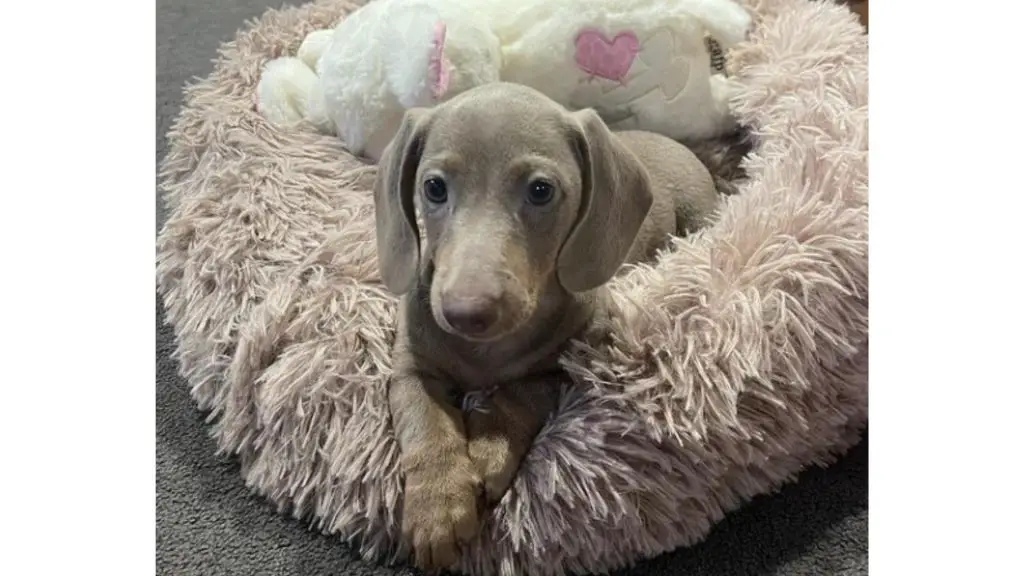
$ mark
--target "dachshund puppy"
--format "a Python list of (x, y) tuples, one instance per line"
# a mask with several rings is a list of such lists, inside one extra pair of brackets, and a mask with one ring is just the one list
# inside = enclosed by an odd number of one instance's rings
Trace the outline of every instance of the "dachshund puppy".
[[(570, 112), (535, 90), (515, 84), (492, 83), (468, 91), (432, 109), (410, 109), (383, 155), (374, 192), (379, 264), (383, 283), (401, 297), (388, 400), (404, 473), (403, 535), (413, 547), (415, 564), (424, 569), (449, 567), (458, 560), (458, 544), (476, 535), (484, 497), (490, 504), (502, 498), (539, 429), (555, 407), (560, 380), (558, 357), (567, 341), (586, 327), (601, 302), (602, 286), (626, 263), (650, 259), (672, 234), (682, 235), (704, 226), (717, 210), (718, 198), (710, 173), (685, 146), (650, 132), (612, 133), (593, 110)], [(462, 415), (460, 396), (493, 389), (487, 408)]]

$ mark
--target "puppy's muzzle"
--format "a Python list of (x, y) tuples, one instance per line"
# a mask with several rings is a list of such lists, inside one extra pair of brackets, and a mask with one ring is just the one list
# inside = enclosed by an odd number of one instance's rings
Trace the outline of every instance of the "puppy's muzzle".
[(444, 319), (454, 331), (468, 337), (484, 337), (501, 321), (501, 294), (496, 291), (452, 291), (443, 293), (441, 299), (441, 311)]

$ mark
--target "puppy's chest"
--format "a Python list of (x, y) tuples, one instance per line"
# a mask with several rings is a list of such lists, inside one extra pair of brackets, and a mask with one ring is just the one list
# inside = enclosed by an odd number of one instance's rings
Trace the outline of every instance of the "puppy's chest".
[(548, 372), (558, 367), (557, 350), (531, 354), (512, 345), (476, 345), (469, 342), (445, 342), (445, 352), (436, 358), (437, 368), (441, 370), (455, 390), (461, 392), (471, 392), (490, 389), (506, 383), (517, 381), (536, 373)]

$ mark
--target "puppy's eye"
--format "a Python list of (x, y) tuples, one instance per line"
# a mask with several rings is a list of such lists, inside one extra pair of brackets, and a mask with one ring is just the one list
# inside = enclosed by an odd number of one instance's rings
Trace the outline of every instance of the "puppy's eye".
[(447, 200), (447, 191), (445, 182), (441, 178), (435, 177), (430, 177), (424, 183), (424, 197), (430, 202), (436, 204), (444, 204)]
[(550, 203), (554, 196), (554, 187), (551, 183), (541, 180), (537, 180), (530, 183), (527, 196), (528, 201), (534, 205), (540, 206)]

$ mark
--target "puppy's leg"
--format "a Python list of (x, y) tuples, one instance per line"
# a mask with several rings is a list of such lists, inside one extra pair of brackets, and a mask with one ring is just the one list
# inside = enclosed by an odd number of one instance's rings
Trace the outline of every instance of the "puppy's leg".
[(465, 431), (461, 412), (447, 401), (446, 386), (436, 379), (410, 371), (397, 373), (392, 378), (389, 395), (393, 423), (401, 454), (401, 464), (405, 475), (403, 517), (403, 536), (413, 545), (416, 566), (426, 570), (448, 567), (458, 560), (458, 543), (473, 538), (478, 528), (477, 502), (480, 492), (480, 477), (468, 455)]
[(504, 386), (495, 391), (490, 400), (482, 409), (470, 412), (466, 417), (467, 433), (469, 437), (469, 455), (483, 479), (485, 493), (489, 503), (495, 503), (501, 499), (511, 484), (522, 460), (547, 418), (554, 410), (558, 401), (559, 385), (554, 379), (530, 379)]

